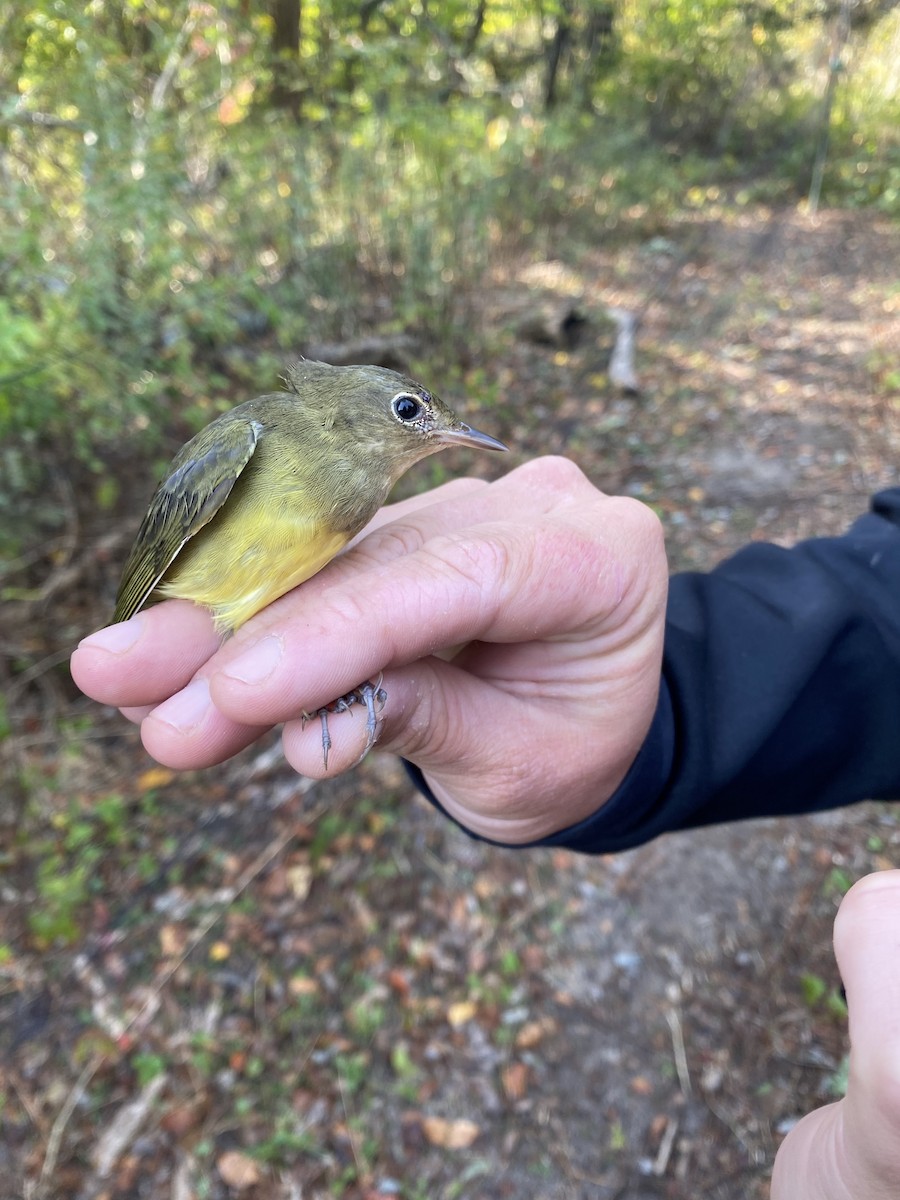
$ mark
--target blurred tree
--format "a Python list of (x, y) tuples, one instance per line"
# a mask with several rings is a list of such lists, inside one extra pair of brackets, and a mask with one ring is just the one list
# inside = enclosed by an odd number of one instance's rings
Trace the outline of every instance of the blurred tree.
[(271, 45), (273, 82), (270, 94), (270, 102), (273, 107), (287, 110), (296, 122), (300, 121), (302, 109), (302, 81), (300, 75), (301, 11), (300, 0), (272, 0), (272, 36)]
[(586, 0), (580, 4), (573, 0), (558, 0), (555, 9), (552, 32), (546, 40), (543, 96), (545, 109), (552, 109), (559, 103), (562, 78), (567, 74), (569, 99), (578, 109), (590, 108), (593, 100), (593, 90), (595, 82), (614, 66), (616, 9), (611, 0)]

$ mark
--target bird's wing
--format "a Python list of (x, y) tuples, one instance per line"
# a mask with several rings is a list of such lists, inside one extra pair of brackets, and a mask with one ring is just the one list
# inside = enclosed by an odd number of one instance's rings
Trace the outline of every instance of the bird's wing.
[(114, 622), (125, 621), (139, 611), (185, 544), (201, 530), (221, 508), (254, 452), (263, 427), (258, 420), (241, 419), (217, 422), (203, 430), (185, 446), (173, 462), (171, 472), (158, 487), (139, 531), (124, 569), (116, 601)]

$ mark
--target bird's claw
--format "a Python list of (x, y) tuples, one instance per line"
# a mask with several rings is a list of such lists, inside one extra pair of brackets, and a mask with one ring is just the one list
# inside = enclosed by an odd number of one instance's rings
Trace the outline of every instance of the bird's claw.
[(300, 718), (303, 726), (314, 716), (318, 716), (321, 722), (323, 759), (324, 766), (327, 771), (329, 753), (332, 743), (328, 725), (328, 715), (351, 711), (354, 705), (361, 704), (366, 708), (366, 743), (362, 757), (366, 755), (376, 742), (378, 729), (378, 716), (387, 701), (387, 694), (381, 686), (381, 677), (375, 682), (368, 681), (327, 705), (319, 709), (313, 714), (304, 712)]

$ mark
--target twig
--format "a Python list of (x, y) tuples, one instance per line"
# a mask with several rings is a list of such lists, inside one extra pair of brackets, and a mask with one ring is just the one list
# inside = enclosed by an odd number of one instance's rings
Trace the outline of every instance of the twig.
[(22, 1106), (36, 1130), (43, 1132), (44, 1121), (30, 1094), (26, 1093), (22, 1084), (15, 1074), (10, 1072), (6, 1077), (19, 1102)]
[(56, 1167), (63, 1136), (67, 1125), (75, 1109), (85, 1094), (90, 1081), (102, 1064), (107, 1055), (103, 1052), (98, 1052), (86, 1064), (68, 1095), (55, 1119), (48, 1139), (46, 1152), (34, 1196), (41, 1195)]
[(674, 1060), (678, 1077), (682, 1092), (689, 1099), (692, 1095), (692, 1087), (685, 1049), (681, 1019), (676, 1009), (672, 1007), (667, 1011), (666, 1016), (672, 1039)]
[(629, 311), (617, 308), (609, 308), (608, 314), (616, 324), (618, 329), (608, 369), (608, 376), (611, 383), (616, 387), (627, 393), (637, 395), (640, 389), (634, 365), (635, 341), (639, 320), (637, 316)]
[(139, 1130), (160, 1093), (168, 1080), (168, 1073), (162, 1072), (151, 1079), (141, 1090), (136, 1099), (122, 1105), (104, 1131), (92, 1154), (96, 1175), (102, 1180), (110, 1176), (120, 1158)]
[(350, 1115), (347, 1104), (344, 1085), (343, 1074), (339, 1062), (337, 1072), (342, 1105), (344, 1112), (348, 1138), (356, 1169), (358, 1183), (364, 1182), (366, 1173), (358, 1151), (356, 1139), (351, 1126)]
[(50, 129), (64, 129), (82, 133), (88, 128), (85, 122), (61, 118), (52, 114), (22, 109), (18, 109), (14, 114), (0, 117), (0, 126), (38, 126)]
[(29, 684), (62, 663), (68, 660), (74, 650), (74, 646), (70, 646), (45, 657), (32, 665), (19, 675), (15, 676), (10, 685), (7, 692), (7, 699), (15, 697)]
[(679, 1122), (674, 1118), (669, 1118), (655, 1159), (652, 1168), (654, 1176), (661, 1177), (665, 1173), (671, 1154), (678, 1128)]

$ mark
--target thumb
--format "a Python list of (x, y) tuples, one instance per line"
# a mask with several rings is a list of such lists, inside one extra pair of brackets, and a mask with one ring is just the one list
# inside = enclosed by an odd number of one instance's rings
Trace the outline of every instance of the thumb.
[(835, 951), (848, 997), (851, 1050), (848, 1092), (843, 1100), (810, 1113), (791, 1131), (777, 1154), (772, 1180), (771, 1200), (882, 1200), (896, 1195), (896, 1182), (900, 1177), (900, 870), (877, 873), (860, 880), (845, 896), (835, 922)]

